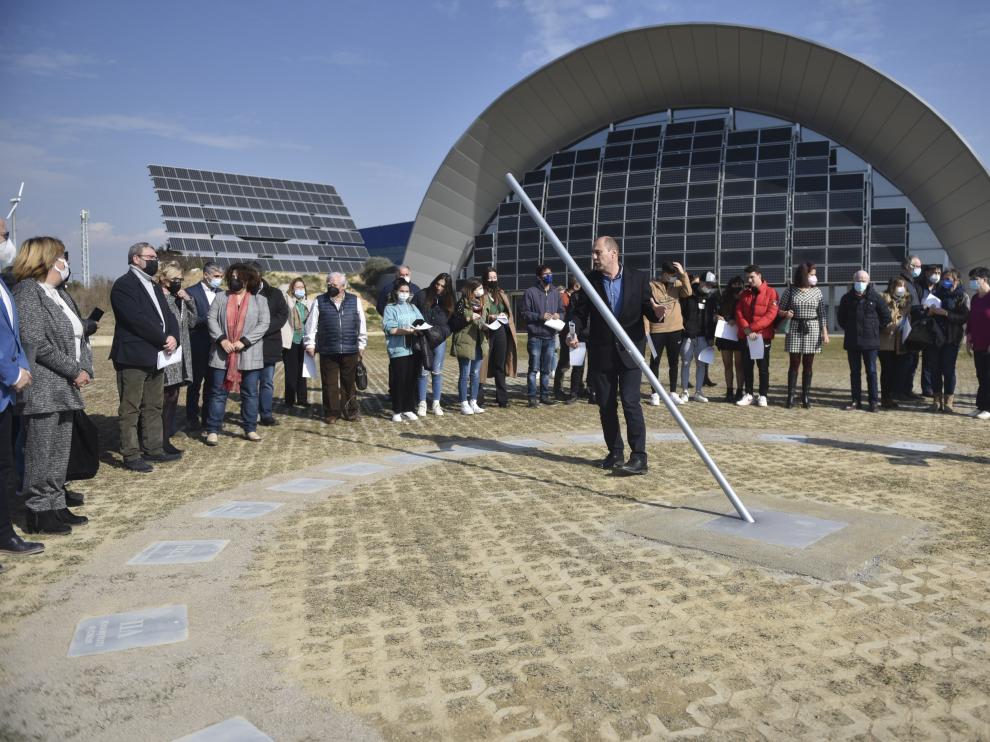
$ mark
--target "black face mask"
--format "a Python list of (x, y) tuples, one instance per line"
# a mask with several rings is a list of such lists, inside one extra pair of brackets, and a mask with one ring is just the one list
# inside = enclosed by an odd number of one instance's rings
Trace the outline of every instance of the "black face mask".
[(486, 283), (487, 287), (491, 290), (496, 290), (498, 287), (498, 280), (496, 279), (497, 280), (492, 280), (486, 281)]
[(327, 293), (329, 297), (333, 298), (337, 297), (340, 293), (340, 288), (336, 286), (330, 285), (327, 288)]
[(241, 291), (244, 287), (244, 283), (240, 279), (236, 278), (232, 278), (229, 282), (229, 287), (230, 291), (236, 293)]
[(173, 280), (169, 285), (169, 292), (175, 296), (181, 289), (181, 280)]
[(152, 277), (155, 276), (158, 270), (158, 266), (159, 264), (157, 258), (153, 259), (149, 259), (145, 261), (145, 265), (142, 269), (147, 275)]

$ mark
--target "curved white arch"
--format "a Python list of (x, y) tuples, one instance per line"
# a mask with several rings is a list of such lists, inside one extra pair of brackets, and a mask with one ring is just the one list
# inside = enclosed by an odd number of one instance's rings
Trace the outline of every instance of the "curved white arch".
[(679, 24), (648, 27), (619, 33), (572, 51), (526, 77), (494, 101), (457, 141), (438, 170), (419, 209), (404, 259), (414, 267), (414, 278), (421, 281), (462, 263), (473, 236), (483, 227), (507, 192), (503, 179), (506, 171), (520, 175), (567, 145), (606, 125), (656, 110), (732, 106), (799, 123), (849, 148), (889, 179), (921, 211), (955, 265), (965, 269), (990, 260), (990, 175), (963, 137), (928, 104), (904, 86), (854, 58), (811, 41), (770, 30), (723, 24)]

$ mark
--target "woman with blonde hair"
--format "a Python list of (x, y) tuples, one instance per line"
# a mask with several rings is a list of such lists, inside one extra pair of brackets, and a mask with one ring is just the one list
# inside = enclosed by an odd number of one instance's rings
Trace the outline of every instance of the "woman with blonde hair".
[(890, 279), (886, 290), (881, 297), (886, 304), (891, 314), (891, 323), (881, 329), (879, 353), (880, 371), (881, 407), (887, 409), (898, 408), (897, 403), (894, 398), (895, 389), (902, 388), (909, 370), (910, 357), (904, 347), (901, 329), (902, 320), (910, 314), (911, 298), (906, 279), (900, 274)]
[(284, 402), (287, 407), (297, 405), (304, 408), (308, 407), (308, 395), (306, 379), (303, 375), (305, 347), (303, 341), (309, 310), (306, 285), (300, 276), (290, 282), (287, 293), (287, 301), (290, 315), (282, 329), (282, 356), (284, 367)]
[(182, 350), (182, 359), (165, 367), (165, 374), (162, 415), (163, 431), (163, 450), (170, 454), (179, 454), (182, 452), (171, 444), (170, 438), (175, 432), (175, 417), (181, 388), (191, 383), (193, 376), (190, 330), (195, 327), (198, 317), (195, 301), (182, 287), (183, 272), (179, 264), (173, 260), (160, 264), (158, 272), (155, 277), (165, 293), (167, 305), (180, 327), (179, 346)]
[(13, 273), (18, 282), (13, 292), (20, 320), (20, 337), (31, 366), (33, 382), (20, 394), (21, 418), (25, 436), (23, 492), (27, 509), (27, 532), (67, 535), (73, 525), (84, 525), (89, 519), (74, 514), (67, 509), (65, 483), (72, 437), (74, 412), (85, 407), (80, 389), (91, 382), (93, 375), (92, 354), (86, 332), (86, 321), (81, 318), (74, 302), (62, 287), (71, 274), (64, 243), (53, 237), (35, 237), (24, 242), (13, 264)]

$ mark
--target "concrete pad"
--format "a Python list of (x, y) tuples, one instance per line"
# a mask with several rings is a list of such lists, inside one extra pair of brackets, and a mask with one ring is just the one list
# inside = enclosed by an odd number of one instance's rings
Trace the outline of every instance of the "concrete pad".
[(199, 514), (195, 517), (210, 518), (251, 519), (267, 515), (280, 507), (285, 503), (273, 502), (233, 501)]
[(653, 441), (664, 442), (669, 442), (673, 441), (680, 442), (687, 442), (687, 438), (685, 434), (681, 432), (653, 432), (650, 437)]
[(773, 569), (830, 580), (847, 578), (867, 567), (873, 558), (915, 533), (923, 526), (921, 522), (900, 516), (855, 510), (810, 501), (792, 500), (738, 493), (758, 523), (749, 525), (740, 520), (721, 492), (700, 497), (680, 506), (644, 507), (619, 519), (615, 527), (622, 532), (671, 545), (696, 549), (739, 559)]
[(502, 445), (514, 448), (539, 448), (548, 447), (549, 444), (544, 441), (538, 439), (524, 438), (519, 438), (517, 439), (508, 439), (500, 441)]
[(310, 494), (325, 489), (330, 486), (344, 483), (339, 480), (332, 480), (309, 478), (298, 478), (265, 488), (270, 491), (285, 492), (303, 494)]
[(947, 446), (943, 444), (938, 444), (919, 442), (900, 441), (886, 445), (886, 447), (895, 449), (922, 452), (939, 452), (945, 450)]
[(795, 443), (799, 444), (807, 442), (808, 436), (801, 434), (760, 434), (759, 440), (767, 442), (790, 443)]
[(223, 549), (230, 542), (227, 540), (182, 540), (177, 541), (161, 541), (152, 543), (141, 552), (126, 563), (129, 565), (165, 565), (198, 563), (212, 561)]
[(587, 444), (591, 443), (604, 444), (604, 435), (601, 433), (593, 433), (589, 434), (573, 434), (568, 436), (568, 439), (574, 443)]
[(273, 739), (259, 730), (245, 718), (238, 716), (210, 726), (199, 731), (174, 740), (174, 742), (274, 742)]
[(188, 638), (188, 624), (187, 609), (185, 605), (173, 605), (163, 607), (109, 615), (81, 620), (78, 624), (68, 652), (68, 658), (119, 651), (134, 648), (181, 642)]
[(428, 455), (409, 453), (402, 453), (404, 454), (393, 455), (385, 458), (385, 461), (398, 466), (412, 466), (430, 463), (436, 460), (435, 455)]
[(386, 471), (388, 467), (377, 464), (365, 462), (359, 462), (350, 464), (337, 466), (322, 470), (326, 473), (350, 476), (366, 476)]
[(446, 457), (457, 458), (467, 458), (482, 455), (492, 454), (495, 449), (481, 445), (464, 445), (456, 444), (442, 452)]

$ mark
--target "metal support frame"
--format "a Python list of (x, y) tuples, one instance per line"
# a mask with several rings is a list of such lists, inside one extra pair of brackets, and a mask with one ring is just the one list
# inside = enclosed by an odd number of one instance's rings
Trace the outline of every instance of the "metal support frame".
[(80, 211), (80, 237), (81, 241), (80, 246), (82, 269), (82, 282), (85, 288), (91, 288), (91, 279), (90, 250), (88, 229), (89, 221), (89, 214), (88, 210), (84, 209)]
[(703, 461), (735, 509), (741, 519), (749, 523), (755, 522), (747, 509), (672, 400), (667, 391), (652, 372), (648, 364), (616, 318), (595, 290), (544, 218), (512, 174), (508, 172), (505, 177), (509, 186), (538, 225), (568, 269), (577, 279), (586, 295), (630, 354), (637, 362), (653, 388), (658, 392), (669, 412)]

